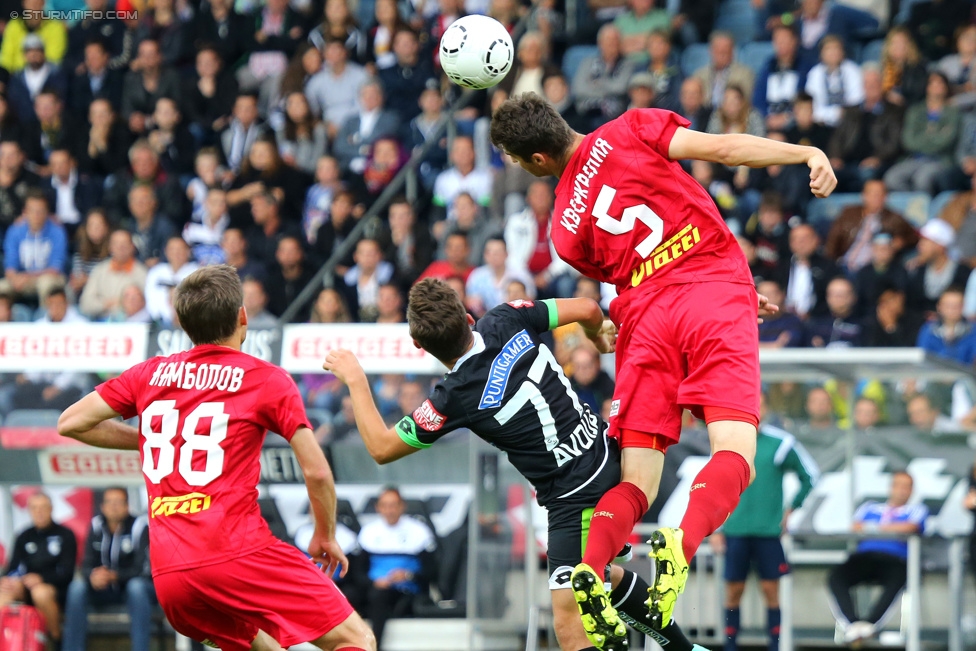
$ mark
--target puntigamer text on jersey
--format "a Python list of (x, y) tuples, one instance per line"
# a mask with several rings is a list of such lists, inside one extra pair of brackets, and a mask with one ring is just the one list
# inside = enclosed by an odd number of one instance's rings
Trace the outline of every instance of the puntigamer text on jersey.
[(215, 389), (222, 391), (236, 392), (241, 388), (245, 370), (236, 366), (226, 366), (218, 364), (198, 364), (191, 362), (162, 362), (156, 367), (148, 385), (159, 387), (173, 387), (188, 390), (194, 389), (198, 390)]

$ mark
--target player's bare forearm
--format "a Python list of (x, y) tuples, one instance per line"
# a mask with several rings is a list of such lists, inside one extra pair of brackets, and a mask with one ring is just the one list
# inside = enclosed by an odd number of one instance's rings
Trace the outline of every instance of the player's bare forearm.
[(324, 369), (331, 372), (348, 387), (356, 420), (357, 428), (371, 457), (380, 464), (392, 462), (417, 450), (404, 443), (394, 429), (387, 426), (377, 408), (366, 375), (354, 354), (350, 350), (339, 349), (330, 351), (323, 365)]
[(137, 429), (114, 419), (120, 415), (112, 409), (97, 392), (92, 392), (66, 409), (59, 418), (58, 431), (61, 436), (75, 439), (95, 447), (114, 449), (138, 450), (139, 434)]
[(323, 452), (310, 429), (302, 427), (291, 437), (290, 444), (295, 454), (303, 473), (312, 511), (315, 519), (316, 530), (326, 535), (331, 541), (334, 537), (336, 518), (336, 498), (334, 478)]

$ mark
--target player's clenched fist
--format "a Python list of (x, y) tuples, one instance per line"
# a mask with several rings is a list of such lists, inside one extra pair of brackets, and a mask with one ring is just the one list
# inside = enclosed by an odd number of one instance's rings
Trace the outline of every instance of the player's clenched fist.
[(589, 331), (584, 328), (585, 335), (593, 342), (600, 353), (606, 354), (615, 352), (617, 336), (618, 334), (616, 325), (609, 319), (605, 319), (600, 329), (595, 331)]
[(337, 568), (341, 567), (340, 576), (345, 576), (348, 569), (348, 560), (338, 543), (333, 539), (329, 539), (318, 533), (314, 533), (308, 547), (308, 552), (314, 562), (319, 563), (327, 576), (333, 576)]
[(826, 155), (821, 150), (816, 150), (807, 163), (810, 169), (810, 187), (812, 192), (816, 197), (821, 198), (829, 196), (837, 186), (837, 180), (834, 172)]
[(348, 385), (352, 379), (364, 376), (364, 372), (357, 358), (351, 351), (344, 349), (337, 349), (329, 352), (323, 365), (324, 370), (331, 372), (342, 382)]

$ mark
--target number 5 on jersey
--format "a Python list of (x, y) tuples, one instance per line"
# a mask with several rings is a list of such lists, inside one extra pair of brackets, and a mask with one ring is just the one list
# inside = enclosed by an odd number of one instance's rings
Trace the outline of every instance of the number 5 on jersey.
[(612, 235), (619, 235), (630, 233), (634, 228), (636, 222), (640, 221), (649, 227), (651, 231), (649, 235), (635, 247), (635, 251), (642, 259), (648, 257), (651, 253), (663, 240), (664, 222), (647, 204), (640, 204), (628, 207), (624, 209), (620, 219), (613, 218), (608, 212), (617, 192), (615, 188), (605, 184), (601, 189), (593, 208), (593, 215), (597, 217), (596, 226)]
[[(185, 417), (181, 431), (183, 442), (179, 447), (178, 471), (189, 486), (203, 486), (220, 476), (223, 470), (224, 451), (219, 444), (226, 438), (229, 417), (224, 411), (224, 402), (203, 402)], [(143, 447), (143, 473), (153, 484), (158, 484), (177, 468), (177, 447), (173, 441), (179, 428), (180, 414), (175, 407), (175, 400), (160, 400), (151, 403), (141, 415), (141, 433), (145, 440)], [(193, 457), (196, 450), (206, 454), (203, 470), (194, 470)], [(209, 435), (196, 434), (200, 419), (210, 418)], [(160, 427), (158, 432), (152, 427), (155, 416), (159, 418)], [(158, 450), (158, 456), (154, 458), (153, 452)]]

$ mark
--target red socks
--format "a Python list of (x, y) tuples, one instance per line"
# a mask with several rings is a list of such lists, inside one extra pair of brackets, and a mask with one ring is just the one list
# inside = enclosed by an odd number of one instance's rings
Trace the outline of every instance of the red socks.
[(622, 482), (603, 495), (596, 506), (590, 524), (583, 561), (595, 570), (602, 573), (605, 567), (620, 553), (631, 534), (636, 523), (640, 521), (648, 509), (648, 503), (644, 492), (633, 483)]
[(692, 559), (704, 538), (710, 535), (723, 524), (738, 504), (742, 492), (748, 487), (750, 480), (750, 466), (743, 456), (736, 452), (724, 450), (715, 453), (694, 480), (687, 509), (680, 526), (684, 533), (683, 542), (683, 549), (686, 561)]

